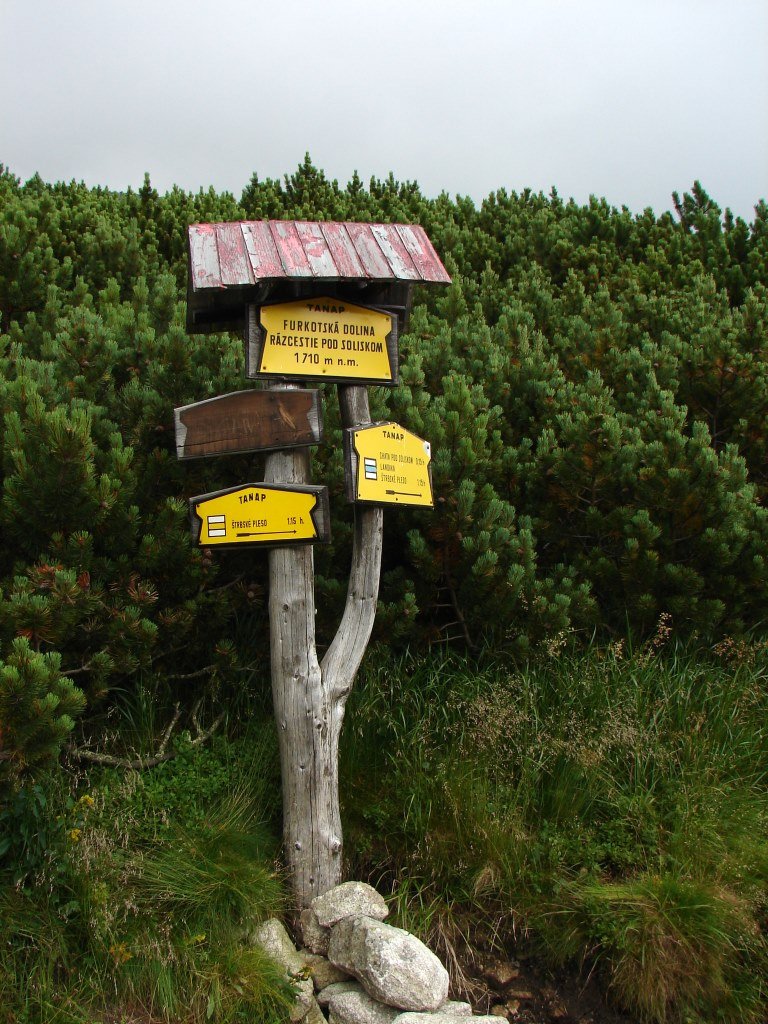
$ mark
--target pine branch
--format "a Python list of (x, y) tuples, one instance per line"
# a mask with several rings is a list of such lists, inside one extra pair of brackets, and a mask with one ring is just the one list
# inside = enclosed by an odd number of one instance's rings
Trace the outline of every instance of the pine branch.
[(240, 574), (230, 581), (226, 583), (213, 588), (201, 588), (201, 592), (207, 595), (219, 593), (235, 586), (245, 578), (245, 574)]
[(170, 674), (166, 676), (166, 680), (187, 680), (197, 678), (214, 671), (218, 667), (215, 665), (208, 665), (198, 670), (188, 673), (180, 673)]
[(92, 666), (92, 662), (88, 662), (77, 668), (62, 670), (60, 674), (68, 677), (80, 675), (91, 671)]

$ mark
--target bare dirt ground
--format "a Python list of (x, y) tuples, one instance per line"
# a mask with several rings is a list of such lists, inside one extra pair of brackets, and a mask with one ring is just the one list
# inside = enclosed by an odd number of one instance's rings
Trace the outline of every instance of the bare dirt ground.
[(637, 1024), (636, 1018), (627, 1015), (611, 1005), (597, 979), (587, 968), (580, 970), (578, 964), (566, 969), (551, 970), (522, 943), (511, 943), (500, 950), (499, 944), (477, 935), (474, 945), (463, 943), (454, 947), (453, 975), (455, 995), (470, 1002), (475, 1013), (492, 1014), (517, 1024)]

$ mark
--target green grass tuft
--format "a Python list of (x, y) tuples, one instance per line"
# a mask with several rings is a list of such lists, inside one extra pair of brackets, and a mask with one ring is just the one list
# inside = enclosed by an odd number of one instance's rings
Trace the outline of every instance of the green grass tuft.
[(285, 888), (276, 861), (278, 843), (273, 827), (275, 797), (268, 782), (274, 778), (274, 745), (259, 727), (231, 745), (221, 741), (206, 750), (184, 748), (176, 759), (143, 774), (109, 771), (79, 800), (52, 784), (46, 807), (60, 823), (48, 836), (44, 855), (36, 849), (31, 867), (15, 887), (11, 875), (0, 876), (0, 912), (4, 940), (0, 953), (0, 1001), (18, 1024), (85, 1024), (110, 1019), (129, 1008), (146, 1019), (227, 1022), (250, 1020), (278, 1024), (285, 1020), (294, 994), (279, 968), (246, 938), (255, 923), (285, 909)]
[[(768, 699), (764, 650), (734, 660), (676, 647), (659, 652), (653, 643), (627, 657), (620, 646), (574, 654), (558, 646), (521, 668), (491, 660), (479, 669), (452, 655), (378, 663), (368, 669), (352, 698), (343, 748), (345, 811), (352, 871), (387, 880), (425, 935), (450, 907), (498, 915), (508, 935), (525, 929), (542, 954), (554, 963), (585, 962), (597, 967), (616, 1001), (643, 1020), (664, 1022), (679, 1019), (761, 1021), (766, 1010), (766, 895), (768, 879)], [(402, 878), (411, 879), (403, 895)]]

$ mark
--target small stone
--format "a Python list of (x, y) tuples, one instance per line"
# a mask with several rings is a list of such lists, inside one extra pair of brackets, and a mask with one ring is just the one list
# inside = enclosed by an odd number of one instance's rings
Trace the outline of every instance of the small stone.
[(333, 996), (342, 993), (351, 991), (364, 992), (362, 987), (356, 980), (350, 980), (331, 984), (318, 992), (316, 997), (318, 1002), (321, 1007), (328, 1007)]
[(312, 900), (311, 908), (320, 926), (328, 928), (344, 918), (361, 915), (382, 921), (388, 914), (388, 909), (382, 896), (371, 886), (366, 883), (350, 881), (339, 885)]
[(439, 1007), (436, 1012), (440, 1014), (449, 1014), (458, 1017), (463, 1017), (472, 1016), (472, 1007), (468, 1002), (448, 1000)]
[(565, 1004), (555, 989), (550, 987), (544, 987), (541, 992), (542, 997), (547, 1005), (547, 1010), (550, 1017), (555, 1020), (561, 1020), (568, 1017), (569, 1014)]
[(324, 956), (302, 949), (300, 953), (304, 958), (306, 966), (312, 977), (316, 991), (322, 990), (332, 984), (350, 980), (350, 975), (336, 967)]
[(301, 912), (299, 925), (303, 942), (311, 952), (325, 956), (327, 955), (330, 936), (330, 930), (320, 925), (315, 914), (311, 908), (306, 908)]
[(329, 1024), (391, 1024), (400, 1011), (396, 1009), (385, 1005), (372, 998), (363, 991), (348, 991), (343, 993), (335, 994), (331, 999), (329, 1005)]
[(489, 1011), (490, 1015), (494, 1017), (498, 1017), (508, 1019), (508, 1011), (506, 1006), (502, 1004), (496, 1004), (491, 1007)]
[(326, 1024), (326, 1019), (317, 1001), (313, 998), (306, 1014), (298, 1024)]
[(519, 977), (519, 966), (517, 963), (508, 961), (497, 961), (486, 966), (483, 970), (483, 976), (490, 985), (497, 990), (502, 990), (508, 987), (515, 979)]
[[(462, 1019), (453, 1014), (448, 1014), (440, 1012), (416, 1012), (411, 1011), (402, 1013), (394, 1019), (393, 1024), (456, 1024), (457, 1019)], [(470, 1024), (499, 1024), (499, 1016), (473, 1016)]]

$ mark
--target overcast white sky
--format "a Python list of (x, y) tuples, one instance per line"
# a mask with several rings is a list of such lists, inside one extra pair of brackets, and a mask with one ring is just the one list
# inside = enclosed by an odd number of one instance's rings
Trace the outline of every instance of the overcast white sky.
[(315, 164), (344, 184), (356, 168), (361, 175), (417, 180), (426, 194), (466, 194), (479, 201), (495, 188), (549, 190), (584, 201), (591, 192), (638, 211), (649, 205), (658, 213), (670, 206), (672, 190), (686, 191), (697, 177), (720, 205), (751, 219), (755, 201), (768, 196), (768, 0), (382, 0), (222, 0), (205, 4), (189, 0), (0, 0), (0, 161), (24, 180), (37, 171), (47, 180), (74, 179), (121, 189), (140, 186), (146, 169), (161, 192), (175, 183), (187, 189), (212, 186), (239, 194), (255, 170), (261, 178), (292, 172), (308, 150)]

